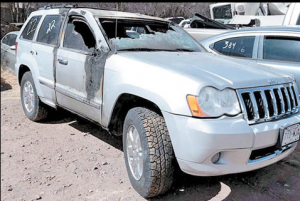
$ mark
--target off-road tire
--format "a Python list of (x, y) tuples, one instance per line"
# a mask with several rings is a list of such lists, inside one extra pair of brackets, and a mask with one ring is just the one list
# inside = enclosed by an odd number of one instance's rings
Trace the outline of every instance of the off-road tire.
[[(173, 182), (174, 166), (174, 156), (173, 149), (170, 138), (164, 118), (160, 115), (146, 108), (137, 107), (132, 109), (128, 112), (124, 122), (123, 133), (123, 145), (126, 167), (132, 185), (137, 192), (142, 196), (146, 198), (154, 197), (168, 191), (171, 187)], [(143, 152), (143, 172), (140, 180), (136, 180), (133, 176), (130, 169), (127, 156), (127, 151), (126, 138), (128, 129), (132, 124), (138, 131)]]
[[(35, 121), (39, 121), (45, 119), (48, 115), (48, 109), (46, 105), (40, 101), (38, 96), (37, 93), (35, 85), (30, 70), (23, 75), (21, 82), (21, 86), (20, 91), (21, 95), (21, 99), (23, 110), (25, 114), (30, 120)], [(27, 111), (24, 104), (23, 91), (24, 85), (26, 81), (28, 81), (31, 83), (34, 93), (34, 99), (35, 99), (34, 103), (34, 107), (32, 111), (30, 112)]]

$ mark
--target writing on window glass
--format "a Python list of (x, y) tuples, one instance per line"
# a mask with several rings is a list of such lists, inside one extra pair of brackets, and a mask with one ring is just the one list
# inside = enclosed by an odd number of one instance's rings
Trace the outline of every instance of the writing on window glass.
[(55, 20), (51, 20), (53, 21), (50, 23), (49, 22), (49, 26), (46, 32), (47, 35), (50, 31), (51, 32), (52, 29), (55, 28)]
[(235, 43), (227, 41), (225, 41), (225, 47), (224, 45), (223, 49), (229, 48), (230, 49), (234, 49), (236, 45), (236, 41)]
[(26, 34), (28, 35), (35, 31), (36, 29), (36, 27), (37, 19), (35, 19), (31, 22), (30, 23), (30, 24)]

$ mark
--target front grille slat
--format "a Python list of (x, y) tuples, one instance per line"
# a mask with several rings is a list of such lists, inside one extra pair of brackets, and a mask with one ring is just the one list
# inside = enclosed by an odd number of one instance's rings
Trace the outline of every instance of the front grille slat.
[(262, 91), (260, 91), (260, 93), (262, 97), (264, 107), (264, 111), (265, 115), (264, 120), (271, 118), (270, 117), (270, 115), (268, 103), (264, 92)]
[(258, 121), (260, 119), (259, 116), (257, 102), (253, 93), (250, 93), (250, 97), (253, 108), (254, 117), (254, 121)]
[(288, 89), (291, 101), (292, 105), (292, 111), (294, 112), (296, 108), (295, 100), (293, 92), (291, 88), (292, 87), (288, 87)]
[(275, 95), (273, 90), (270, 90), (271, 100), (272, 100), (274, 113), (272, 117), (270, 118), (275, 118), (278, 114), (277, 102), (276, 101)]
[(278, 94), (280, 99), (281, 107), (281, 114), (279, 115), (283, 116), (285, 113), (285, 102), (284, 101), (282, 92), (280, 88), (278, 88)]
[(299, 97), (298, 92), (293, 84), (284, 84), (282, 85), (270, 86), (257, 88), (243, 89), (237, 90), (238, 94), (241, 104), (244, 116), (248, 123), (252, 124), (272, 120), (282, 118), (293, 114), (299, 111)]
[(295, 99), (296, 108), (297, 110), (297, 106), (299, 106), (298, 100), (296, 95), (294, 86), (291, 86), (292, 91)]
[(291, 113), (291, 104), (287, 89), (285, 88), (283, 88), (285, 95), (285, 96), (287, 100), (287, 109), (286, 113), (289, 113), (287, 114)]

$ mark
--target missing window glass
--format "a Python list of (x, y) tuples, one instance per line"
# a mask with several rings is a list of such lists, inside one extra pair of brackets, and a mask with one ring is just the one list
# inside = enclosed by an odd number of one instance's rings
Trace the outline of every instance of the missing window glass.
[(88, 52), (93, 51), (96, 45), (96, 41), (94, 36), (88, 25), (82, 20), (78, 19), (73, 19), (68, 22), (65, 34), (64, 41), (64, 47), (65, 47), (78, 50), (86, 51)]

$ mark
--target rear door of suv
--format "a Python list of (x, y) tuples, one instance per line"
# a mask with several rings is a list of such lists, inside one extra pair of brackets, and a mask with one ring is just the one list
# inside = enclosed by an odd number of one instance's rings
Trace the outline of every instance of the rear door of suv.
[(37, 31), (36, 31), (41, 21), (42, 16), (42, 12), (33, 12), (29, 17), (29, 21), (24, 24), (22, 29), (20, 30), (20, 34), (18, 38), (17, 37), (17, 42), (18, 44), (16, 48), (17, 48), (16, 63), (17, 63), (15, 67), (16, 73), (18, 76), (18, 73), (20, 65), (24, 65), (34, 69), (30, 72), (33, 74), (33, 78), (36, 85), (37, 87), (38, 80), (36, 77), (37, 72), (34, 70), (35, 66), (35, 57), (32, 51), (32, 42), (34, 39), (36, 35)]
[(58, 44), (60, 33), (60, 29), (63, 21), (63, 17), (59, 9), (46, 10), (47, 14), (41, 19), (42, 23), (39, 27), (38, 32), (33, 40), (31, 51), (32, 55), (35, 59), (39, 74), (38, 81), (43, 92), (43, 97), (39, 97), (44, 100), (43, 101), (48, 103), (54, 105), (56, 99), (54, 89), (55, 83), (54, 74), (56, 50), (58, 48)]

